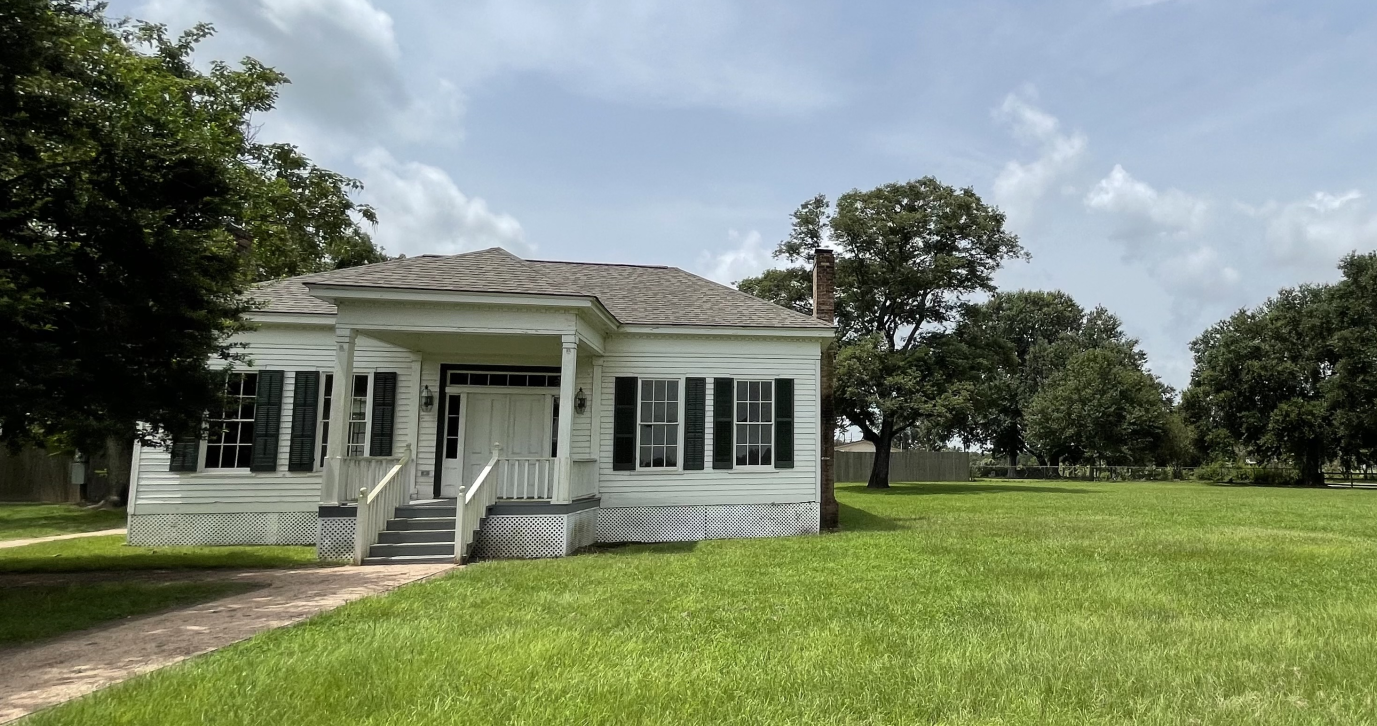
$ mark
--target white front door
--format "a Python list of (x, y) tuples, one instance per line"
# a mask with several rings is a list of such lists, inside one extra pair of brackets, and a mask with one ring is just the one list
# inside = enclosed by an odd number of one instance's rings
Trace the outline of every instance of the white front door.
[(484, 393), (467, 394), (463, 453), (463, 480), (466, 486), (475, 481), (492, 456), (492, 443), (502, 443), (502, 457), (507, 458), (542, 458), (550, 456), (551, 440), (550, 415), (550, 396), (542, 394)]
[(443, 413), (445, 419), (439, 443), (442, 453), (441, 482), (440, 496), (447, 498), (456, 497), (461, 484), (463, 460), (463, 411), (461, 394), (452, 393), (445, 396), (445, 406)]

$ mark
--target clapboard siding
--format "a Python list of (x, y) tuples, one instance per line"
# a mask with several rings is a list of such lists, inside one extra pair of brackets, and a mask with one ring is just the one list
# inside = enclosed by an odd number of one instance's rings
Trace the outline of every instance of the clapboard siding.
[[(806, 502), (817, 501), (818, 398), (817, 371), (820, 350), (818, 341), (762, 338), (706, 339), (683, 336), (646, 336), (610, 336), (603, 364), (602, 396), (598, 410), (601, 432), (599, 447), (600, 490), (603, 507)], [(795, 379), (795, 467), (791, 469), (747, 469), (651, 472), (643, 471), (613, 471), (611, 463), (612, 450), (613, 380), (620, 375), (644, 378), (729, 377), (740, 379)], [(707, 385), (707, 410), (712, 409), (713, 385)], [(712, 417), (706, 423), (706, 441), (712, 441)]]
[[(288, 472), (292, 409), (284, 405), (279, 433), (278, 464), (276, 472), (252, 473), (245, 470), (222, 472), (168, 472), (168, 452), (154, 448), (141, 449), (138, 459), (138, 478), (134, 488), (135, 507), (140, 514), (246, 511), (314, 511), (320, 502), (321, 472)], [(291, 402), (295, 389), (295, 370), (334, 371), (333, 327), (265, 326), (242, 337), (249, 361), (238, 368), (282, 370), (286, 373), (282, 400)], [(394, 452), (411, 442), (419, 395), (415, 372), (416, 354), (360, 335), (355, 354), (355, 373), (370, 373), (381, 369), (398, 373)]]

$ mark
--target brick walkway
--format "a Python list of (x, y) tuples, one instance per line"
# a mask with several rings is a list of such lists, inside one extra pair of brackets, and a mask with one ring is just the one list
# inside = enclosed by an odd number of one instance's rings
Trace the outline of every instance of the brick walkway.
[(246, 593), (177, 610), (123, 621), (24, 647), (0, 651), (0, 723), (4, 723), (132, 677), (247, 639), (258, 632), (295, 623), (346, 603), (447, 572), (456, 566), (449, 564), (319, 568), (287, 570), (120, 573), (74, 573), (70, 575), (0, 575), (0, 587), (86, 582), (112, 578), (157, 581), (194, 581), (217, 580), (261, 583), (264, 587)]

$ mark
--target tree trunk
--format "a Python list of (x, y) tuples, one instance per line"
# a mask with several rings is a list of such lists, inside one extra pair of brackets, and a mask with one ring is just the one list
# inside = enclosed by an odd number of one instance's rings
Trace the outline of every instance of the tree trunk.
[(1011, 452), (1008, 456), (1006, 478), (1012, 479), (1016, 478), (1017, 454)]
[(1323, 464), (1322, 457), (1316, 447), (1310, 447), (1301, 458), (1299, 465), (1300, 484), (1304, 486), (1319, 487), (1326, 486), (1322, 469)]
[(875, 443), (875, 453), (871, 473), (866, 488), (889, 488), (890, 460), (891, 448), (894, 435), (892, 423), (883, 421)]

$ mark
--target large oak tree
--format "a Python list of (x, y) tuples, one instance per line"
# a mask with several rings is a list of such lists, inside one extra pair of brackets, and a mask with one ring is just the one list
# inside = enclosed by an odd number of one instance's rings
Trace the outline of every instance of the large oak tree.
[(201, 25), (174, 39), (160, 26), (108, 22), (99, 6), (64, 0), (0, 0), (0, 194), (0, 434), (10, 445), (65, 439), (68, 445), (86, 446), (109, 434), (154, 440), (199, 426), (201, 411), (214, 407), (223, 383), (214, 360), (234, 357), (227, 337), (240, 327), (246, 287), (254, 280), (382, 259), (360, 224), (373, 220), (372, 211), (351, 201), (357, 182), (314, 166), (289, 145), (259, 143), (253, 136), (252, 116), (271, 110), (284, 76), (248, 58), (238, 68), (215, 62), (204, 73), (192, 63), (193, 49), (211, 30)]
[(984, 352), (966, 345), (952, 333), (974, 295), (994, 291), (993, 275), (1005, 261), (1025, 255), (1016, 237), (1004, 229), (1005, 216), (969, 189), (956, 189), (929, 177), (907, 182), (887, 184), (868, 191), (853, 190), (840, 196), (833, 207), (822, 195), (806, 201), (794, 214), (791, 234), (774, 253), (795, 265), (739, 282), (740, 289), (801, 311), (811, 310), (808, 264), (815, 248), (828, 243), (836, 249), (837, 319), (839, 331), (836, 391), (838, 412), (877, 448), (868, 486), (889, 486), (889, 450), (896, 436), (915, 428), (926, 439), (939, 439), (970, 406), (972, 371), (984, 365)]

